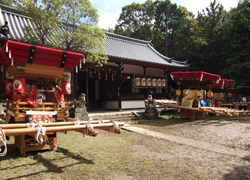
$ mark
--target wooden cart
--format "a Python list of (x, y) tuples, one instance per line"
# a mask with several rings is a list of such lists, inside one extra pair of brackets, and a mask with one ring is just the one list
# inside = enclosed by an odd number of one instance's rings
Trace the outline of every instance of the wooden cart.
[[(69, 102), (64, 101), (64, 95), (61, 91), (60, 84), (63, 81), (71, 81), (71, 73), (73, 69), (77, 67), (84, 55), (82, 54), (43, 47), (8, 40), (0, 50), (0, 61), (4, 70), (4, 76), (7, 81), (15, 81), (15, 78), (20, 78), (25, 79), (25, 84), (21, 84), (25, 89), (28, 85), (37, 88), (33, 91), (36, 93), (33, 97), (32, 90), (29, 89), (29, 94), (25, 91), (24, 93), (14, 92), (12, 97), (12, 101), (7, 101), (6, 112), (9, 116), (6, 122), (8, 123), (11, 117), (11, 123), (30, 123), (27, 112), (41, 112), (45, 118), (47, 112), (54, 112), (56, 115), (55, 121), (59, 122), (62, 121), (66, 121), (68, 116)], [(56, 150), (57, 144), (57, 132), (48, 135), (48, 140), (42, 144), (39, 144), (34, 137), (34, 134), (24, 134), (15, 136), (15, 147), (20, 150), (20, 154), (24, 154), (28, 151), (50, 149)], [(40, 91), (47, 98), (41, 102), (37, 102), (37, 95)], [(34, 101), (28, 101), (28, 97), (34, 98)], [(15, 91), (15, 86), (20, 86), (20, 84), (14, 84), (13, 85)], [(6, 91), (12, 91), (8, 86)], [(13, 98), (15, 96), (19, 95), (19, 99)], [(69, 83), (71, 87), (74, 83)], [(39, 86), (43, 88), (39, 90)]]

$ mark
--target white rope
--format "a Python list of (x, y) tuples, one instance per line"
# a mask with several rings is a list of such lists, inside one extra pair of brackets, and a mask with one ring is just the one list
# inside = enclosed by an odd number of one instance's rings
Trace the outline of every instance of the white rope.
[(27, 124), (27, 128), (32, 128), (33, 127), (34, 128), (35, 127), (35, 123), (25, 123)]
[(102, 120), (102, 116), (100, 120), (98, 120), (99, 125), (100, 124), (105, 122)]
[(4, 150), (1, 154), (0, 152), (0, 156), (5, 156), (7, 152), (6, 138), (3, 130), (0, 128), (0, 150), (3, 145), (5, 149)]
[(86, 128), (83, 132), (83, 138), (85, 134), (87, 135), (91, 135), (89, 133), (90, 130), (91, 132), (90, 133), (92, 133), (91, 136), (97, 136), (98, 134), (98, 133), (96, 130), (95, 132), (92, 124), (86, 124)]
[(86, 124), (86, 127), (85, 134), (88, 135), (89, 130), (93, 130), (93, 126), (90, 124)]
[(114, 134), (114, 130), (117, 128), (119, 128), (118, 124), (115, 120), (113, 123), (113, 127), (110, 128), (110, 132), (113, 132)]
[(75, 122), (74, 120), (74, 124), (76, 125), (80, 125), (80, 122), (77, 117)]
[(43, 144), (44, 142), (48, 140), (48, 139), (45, 133), (46, 133), (46, 128), (41, 126), (40, 123), (39, 124), (36, 128), (36, 139), (39, 144)]

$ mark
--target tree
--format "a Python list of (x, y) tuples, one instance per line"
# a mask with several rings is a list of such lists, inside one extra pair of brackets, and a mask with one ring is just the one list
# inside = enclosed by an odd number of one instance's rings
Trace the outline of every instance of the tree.
[(163, 1), (158, 0), (154, 2), (149, 0), (142, 4), (138, 4), (134, 3), (130, 5), (124, 6), (115, 30), (115, 34), (116, 33), (131, 37), (146, 40), (151, 40), (155, 47), (160, 53), (165, 54), (171, 57), (178, 58), (178, 60), (186, 60), (191, 58), (191, 50), (195, 45), (191, 42), (195, 39), (194, 33), (198, 26), (197, 22), (193, 14), (183, 7), (177, 7), (177, 4), (172, 4), (169, 0)]
[(87, 60), (96, 62), (97, 66), (101, 66), (107, 62), (108, 58), (106, 54), (106, 51), (103, 45), (105, 41), (106, 36), (104, 30), (100, 29), (101, 28), (96, 27), (98, 21), (98, 17), (97, 10), (93, 8), (89, 0), (64, 0), (63, 7), (61, 15), (62, 21), (68, 25), (64, 26), (65, 30), (58, 34), (57, 38), (58, 42), (56, 43), (57, 47), (65, 48), (67, 50), (76, 52), (87, 53)]
[(0, 4), (3, 4), (8, 6), (12, 6), (14, 4), (14, 0), (0, 0)]
[(236, 80), (236, 84), (244, 86), (246, 85), (250, 85), (250, 55), (249, 51), (250, 43), (250, 10), (249, 12), (250, 6), (250, 2), (247, 0), (239, 2), (237, 8), (232, 9), (230, 13), (230, 18), (224, 24), (225, 27), (227, 27), (227, 36), (225, 36), (224, 42), (225, 44), (222, 49), (223, 56), (225, 68), (222, 72), (226, 77), (231, 78)]
[(223, 67), (224, 65), (223, 58), (222, 60), (221, 48), (223, 45), (223, 28), (222, 24), (225, 18), (227, 13), (222, 5), (216, 3), (216, 0), (215, 0), (211, 3), (209, 9), (207, 6), (206, 10), (207, 11), (203, 10), (203, 13), (198, 12), (197, 22), (198, 20), (198, 25), (201, 31), (197, 31), (197, 36), (199, 37), (200, 41), (196, 43), (196, 50), (194, 58), (192, 64), (196, 69), (194, 70), (201, 70), (206, 71), (212, 73), (218, 74)]
[(25, 14), (32, 18), (31, 21), (31, 25), (25, 26), (24, 31), (24, 36), (20, 41), (31, 43), (43, 46), (49, 46), (51, 47), (53, 43), (53, 31), (57, 29), (59, 24), (61, 20), (59, 16), (61, 9), (62, 11), (62, 7), (61, 5), (63, 1), (61, 0), (18, 0), (17, 3), (17, 7)]
[(25, 36), (21, 41), (27, 41), (30, 43), (71, 51), (83, 53), (88, 53), (87, 60), (96, 62), (98, 66), (102, 66), (102, 63), (106, 62), (108, 58), (107, 58), (105, 50), (103, 46), (104, 40), (106, 36), (103, 30), (96, 27), (97, 22), (98, 18), (97, 10), (93, 8), (89, 0), (22, 0), (18, 0), (18, 7), (25, 13), (29, 16), (32, 17), (33, 27), (25, 27), (26, 32)]
[(173, 4), (169, 1), (171, 0), (167, 0), (158, 2), (157, 3), (154, 19), (155, 19), (155, 23), (154, 30), (157, 34), (155, 34), (155, 38), (158, 40), (162, 39), (156, 36), (160, 34), (156, 31), (160, 31), (163, 36), (164, 34), (165, 44), (165, 53), (164, 53), (167, 57), (169, 54), (169, 49), (168, 51), (169, 43), (169, 36), (173, 35), (175, 30), (178, 29), (179, 25), (180, 22), (183, 21), (182, 13), (180, 9), (178, 8), (176, 4)]
[(118, 24), (116, 25), (115, 30), (114, 32), (123, 35), (139, 39), (146, 40), (151, 40), (152, 36), (153, 20), (154, 6), (154, 2), (153, 4), (152, 0), (148, 0), (143, 4), (137, 3), (133, 3), (122, 8), (122, 12), (118, 20)]
[(182, 61), (188, 60), (192, 60), (195, 49), (196, 42), (199, 42), (199, 38), (196, 36), (197, 32), (199, 29), (197, 21), (194, 17), (193, 13), (188, 11), (185, 7), (180, 6), (179, 8), (181, 12), (180, 13), (178, 18), (178, 22), (176, 23), (176, 27), (174, 31), (169, 36), (168, 48), (169, 50), (169, 56)]

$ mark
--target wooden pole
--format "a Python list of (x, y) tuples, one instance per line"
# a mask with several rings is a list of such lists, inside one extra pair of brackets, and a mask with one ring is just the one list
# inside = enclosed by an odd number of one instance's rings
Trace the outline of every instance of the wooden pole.
[[(60, 126), (50, 127), (46, 127), (46, 133), (51, 132), (69, 131), (77, 131), (82, 130), (87, 128), (87, 125), (73, 125), (71, 126)], [(32, 134), (36, 133), (36, 128), (22, 128), (20, 129), (3, 129), (4, 134), (7, 136), (14, 136), (28, 134)], [(92, 124), (93, 128), (99, 129), (97, 128), (101, 128), (100, 129), (107, 127), (113, 127), (113, 123), (108, 123), (104, 124)], [(117, 122), (118, 126), (122, 126), (125, 124), (122, 122), (118, 123)]]
[(205, 112), (211, 113), (214, 114), (218, 114), (228, 116), (233, 116), (232, 114), (228, 113), (227, 114), (222, 112), (215, 111), (209, 110), (204, 110), (197, 108), (192, 108), (178, 105), (166, 104), (165, 103), (161, 105), (163, 105), (163, 106), (175, 108), (188, 110), (192, 111)]
[[(73, 122), (63, 122), (47, 123), (40, 123), (41, 126), (44, 127), (62, 126), (66, 126), (75, 125), (75, 121), (71, 121)], [(1, 125), (0, 123), (0, 128), (5, 129), (14, 129), (23, 128), (27, 128), (29, 123), (28, 124), (24, 123), (20, 124), (3, 124)], [(90, 124), (99, 124), (106, 123), (110, 123), (110, 121), (108, 120), (104, 120), (100, 123), (100, 121), (90, 121)], [(79, 125), (83, 125), (88, 124), (88, 121), (78, 121)], [(37, 125), (39, 124), (35, 124), (35, 127), (39, 126)]]

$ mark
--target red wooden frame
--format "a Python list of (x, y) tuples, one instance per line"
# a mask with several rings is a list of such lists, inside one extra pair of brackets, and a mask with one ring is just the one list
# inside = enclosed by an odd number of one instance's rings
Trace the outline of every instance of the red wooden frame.
[[(64, 51), (56, 49), (48, 48), (47, 47), (35, 46), (35, 50), (33, 53), (32, 62), (33, 64), (46, 65), (51, 66), (60, 67), (63, 58), (64, 58), (64, 63), (65, 63), (63, 67), (64, 68), (74, 69), (80, 61), (84, 56), (83, 54), (76, 53), (74, 52)], [(1, 62), (4, 68), (5, 68), (11, 65), (12, 57), (13, 59), (13, 63), (15, 62), (19, 62), (28, 63), (28, 59), (30, 58), (31, 54), (31, 49), (32, 45), (14, 41), (8, 40), (0, 50), (0, 64)], [(67, 53), (65, 57), (63, 57), (65, 53)]]
[(205, 72), (201, 71), (189, 71), (187, 72), (171, 72), (173, 78), (177, 80), (181, 80), (179, 79), (185, 80), (189, 80), (189, 79), (191, 80), (192, 78), (196, 80), (205, 81), (213, 81), (217, 83), (217, 82), (220, 78), (220, 76), (218, 75)]

